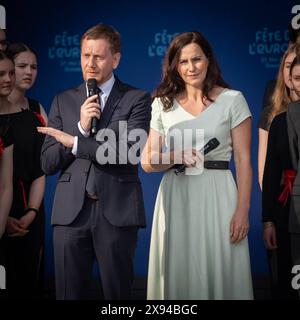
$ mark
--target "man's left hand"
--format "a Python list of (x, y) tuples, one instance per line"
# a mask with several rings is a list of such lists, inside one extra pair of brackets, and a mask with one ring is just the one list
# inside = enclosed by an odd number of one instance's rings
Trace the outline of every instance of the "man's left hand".
[(37, 127), (38, 132), (49, 135), (55, 138), (55, 139), (66, 147), (69, 148), (73, 148), (74, 142), (74, 136), (71, 135), (64, 132), (60, 130), (49, 127)]

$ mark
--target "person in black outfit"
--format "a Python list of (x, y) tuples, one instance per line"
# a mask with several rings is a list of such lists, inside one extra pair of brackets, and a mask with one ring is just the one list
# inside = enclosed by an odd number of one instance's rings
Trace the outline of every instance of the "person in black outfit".
[[(9, 213), (12, 201), (12, 196), (13, 188), (12, 184), (13, 162), (13, 142), (11, 133), (8, 125), (4, 123), (0, 123), (0, 205), (0, 240), (5, 230), (7, 218)], [(1, 93), (0, 94), (0, 117), (1, 115), (1, 108), (2, 104)]]
[[(11, 133), (6, 123), (2, 123), (0, 122), (0, 267), (5, 265), (5, 258), (3, 246), (2, 236), (5, 230), (6, 223), (12, 202), (13, 184), (12, 185), (13, 167), (13, 142)], [(1, 117), (1, 107), (3, 106), (3, 102), (2, 97), (0, 91), (0, 119)], [(0, 278), (0, 289), (3, 289), (1, 285), (3, 285)], [(0, 71), (1, 69), (1, 60), (0, 62)], [(0, 77), (0, 83), (1, 81), (1, 75)]]
[[(291, 272), (293, 264), (292, 259), (289, 230), (290, 210), (290, 194), (294, 178), (296, 173), (293, 169), (290, 155), (287, 122), (287, 105), (282, 105), (282, 109), (273, 119), (269, 130), (267, 152), (263, 178), (262, 199), (262, 220), (264, 224), (264, 239), (269, 255), (270, 269), (272, 276), (273, 284), (272, 291), (274, 299), (297, 299), (296, 291), (292, 288), (291, 283), (293, 276)], [(289, 86), (289, 97), (292, 102), (299, 99), (295, 94), (290, 81)], [(283, 90), (278, 90), (279, 84), (284, 78), (282, 73), (279, 73), (275, 92), (284, 94)], [(285, 55), (286, 57), (282, 63), (285, 64), (287, 59), (291, 56), (291, 53)], [(292, 72), (293, 62), (289, 67)]]
[(16, 82), (14, 88), (9, 97), (11, 104), (3, 117), (9, 117), (14, 143), (13, 201), (6, 227), (5, 247), (7, 280), (7, 290), (10, 297), (35, 298), (41, 297), (41, 290), (43, 275), (44, 220), (44, 213), (43, 200), (45, 184), (45, 176), (40, 165), (40, 154), (44, 136), (38, 133), (36, 127), (44, 125), (41, 106), (37, 101), (25, 97), (26, 92), (34, 83), (37, 73), (37, 61), (36, 56), (25, 44), (13, 44), (6, 51), (15, 64)]
[[(0, 51), (0, 266), (5, 266), (4, 243), (2, 238), (5, 228), (7, 219), (11, 205), (13, 188), (12, 184), (13, 166), (13, 142), (8, 120), (3, 115), (6, 111), (10, 103), (7, 98), (13, 87), (15, 82), (14, 67), (13, 61), (8, 58), (5, 53)], [(0, 278), (0, 288), (4, 288), (3, 283)]]
[[(3, 242), (1, 239), (5, 229), (7, 219), (11, 205), (12, 201), (12, 197), (13, 187), (12, 183), (13, 169), (13, 142), (11, 134), (8, 126), (4, 123), (0, 123), (0, 269), (5, 265), (5, 257), (3, 249)], [(0, 277), (0, 289), (5, 289), (5, 278)], [(3, 105), (3, 101), (0, 88), (0, 117), (1, 115), (1, 109)], [(0, 296), (1, 298), (1, 293), (5, 290), (0, 290)], [(0, 75), (0, 84), (2, 81), (1, 77)], [(1, 62), (0, 60), (0, 71), (1, 69)]]
[(290, 205), (290, 196), (289, 192), (295, 173), (293, 169), (290, 156), (286, 118), (286, 111), (274, 117), (269, 130), (267, 153), (263, 178), (262, 201), (262, 220), (264, 224), (264, 233), (271, 233), (265, 237), (265, 241), (266, 247), (270, 250), (276, 250), (277, 256), (277, 262), (272, 271), (277, 284), (273, 285), (273, 298), (278, 299), (296, 299), (296, 295), (291, 286), (291, 281), (293, 276), (291, 272), (292, 268), (292, 262), (290, 244), (290, 238), (288, 228)]
[(291, 204), (290, 209), (289, 229), (291, 240), (291, 248), (293, 264), (297, 268), (293, 272), (293, 276), (296, 276), (292, 283), (293, 287), (298, 291), (298, 295), (300, 299), (299, 279), (297, 280), (298, 273), (297, 266), (299, 269), (300, 261), (300, 220), (299, 197), (299, 150), (298, 143), (299, 131), (300, 107), (300, 54), (298, 53), (293, 62), (290, 69), (291, 79), (291, 87), (294, 98), (294, 102), (290, 103), (288, 107), (287, 118), (287, 123), (291, 156), (293, 167), (296, 172), (296, 174), (292, 190)]

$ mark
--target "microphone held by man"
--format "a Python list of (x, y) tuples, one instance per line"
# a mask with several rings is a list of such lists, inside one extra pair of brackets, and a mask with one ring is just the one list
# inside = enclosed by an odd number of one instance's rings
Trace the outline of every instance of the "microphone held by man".
[[(99, 90), (97, 84), (97, 82), (95, 78), (91, 78), (87, 80), (87, 89), (88, 97), (90, 97), (96, 95), (98, 96), (97, 101), (100, 104)], [(97, 132), (97, 128), (98, 118), (96, 117), (92, 117), (91, 122), (91, 129), (90, 131), (92, 136), (94, 136)]]

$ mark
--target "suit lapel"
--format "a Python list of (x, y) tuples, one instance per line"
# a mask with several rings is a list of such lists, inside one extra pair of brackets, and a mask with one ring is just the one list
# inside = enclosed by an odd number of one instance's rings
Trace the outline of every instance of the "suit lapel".
[(79, 118), (80, 116), (80, 110), (81, 106), (87, 98), (86, 86), (85, 83), (83, 83), (75, 89), (76, 95), (77, 95), (75, 100), (76, 102), (76, 110), (79, 114)]
[(120, 100), (124, 93), (124, 89), (121, 82), (116, 78), (115, 82), (112, 89), (107, 101), (99, 122), (99, 126), (98, 129), (100, 130), (107, 127), (114, 111), (116, 108)]

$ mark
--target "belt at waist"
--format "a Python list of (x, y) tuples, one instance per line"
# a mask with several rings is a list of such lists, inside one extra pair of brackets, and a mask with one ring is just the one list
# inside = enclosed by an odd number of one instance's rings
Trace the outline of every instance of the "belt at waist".
[(229, 162), (227, 161), (204, 161), (204, 168), (209, 169), (226, 170), (230, 169), (229, 168)]
[[(204, 161), (204, 168), (208, 169), (223, 170), (227, 170), (229, 167), (229, 162), (227, 161)], [(174, 171), (176, 175), (185, 171), (186, 166), (184, 165), (175, 164), (172, 168), (176, 170)]]

